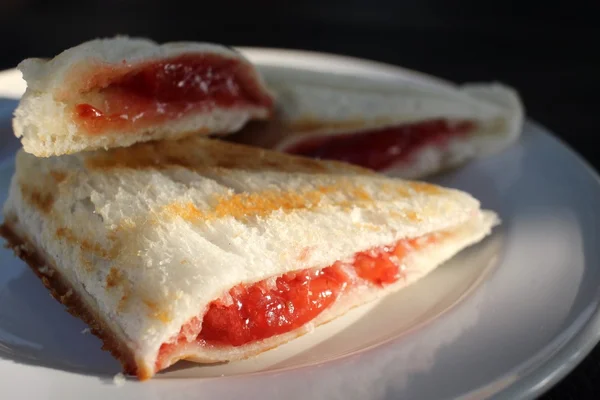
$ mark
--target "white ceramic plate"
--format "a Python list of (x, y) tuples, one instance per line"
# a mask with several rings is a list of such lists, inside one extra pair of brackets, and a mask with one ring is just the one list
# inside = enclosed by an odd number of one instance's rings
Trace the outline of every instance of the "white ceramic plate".
[[(471, 164), (437, 179), (439, 183), (469, 191), (502, 217), (503, 223), (490, 238), (463, 253), (415, 285), (376, 304), (370, 304), (287, 345), (247, 361), (213, 366), (199, 366), (183, 363), (143, 384), (132, 380), (119, 387), (112, 381), (120, 366), (100, 348), (100, 341), (84, 332), (85, 325), (62, 310), (23, 263), (5, 249), (0, 251), (0, 386), (1, 398), (116, 399), (157, 399), (228, 398), (287, 399), (478, 398), (490, 396), (512, 398), (536, 396), (569, 372), (597, 342), (600, 330), (598, 306), (600, 287), (599, 257), (600, 186), (596, 175), (570, 150), (534, 122), (527, 122), (521, 141), (505, 152)], [(289, 68), (318, 70), (324, 73), (345, 73), (390, 81), (419, 78), (440, 86), (447, 83), (410, 71), (371, 62), (314, 53), (258, 49), (242, 49), (261, 68)], [(3, 203), (13, 168), (13, 155), (18, 146), (10, 127), (11, 114), (25, 86), (16, 70), (0, 73), (0, 199)]]

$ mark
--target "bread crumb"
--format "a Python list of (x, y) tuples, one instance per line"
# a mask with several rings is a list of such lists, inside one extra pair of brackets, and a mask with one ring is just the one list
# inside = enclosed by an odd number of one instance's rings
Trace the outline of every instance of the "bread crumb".
[(46, 275), (50, 277), (52, 277), (54, 273), (54, 270), (49, 268), (47, 265), (41, 266), (43, 267), (38, 268), (38, 270), (41, 274)]
[(121, 373), (117, 373), (113, 378), (113, 382), (116, 386), (120, 387), (124, 385), (126, 381), (126, 380), (125, 376)]
[[(61, 296), (60, 297), (60, 301), (61, 303), (65, 303), (69, 298), (72, 294), (73, 296), (73, 290), (69, 288), (65, 294)], [(43, 279), (48, 279), (44, 277)], [(47, 284), (46, 286), (48, 286)]]
[(91, 329), (90, 328), (86, 328), (82, 330), (81, 333), (82, 334), (89, 334), (91, 333)]
[(15, 254), (17, 257), (21, 257), (24, 254), (28, 254), (30, 253), (29, 249), (27, 245), (23, 243), (12, 248)]

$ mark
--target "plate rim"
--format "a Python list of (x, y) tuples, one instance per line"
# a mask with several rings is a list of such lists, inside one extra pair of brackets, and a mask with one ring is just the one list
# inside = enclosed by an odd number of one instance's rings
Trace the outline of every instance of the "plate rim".
[[(528, 361), (532, 363), (521, 375), (515, 376), (510, 372), (483, 386), (475, 388), (464, 394), (463, 398), (495, 397), (522, 398), (535, 398), (546, 392), (573, 371), (600, 341), (600, 302), (596, 302), (595, 307), (591, 308), (587, 317), (567, 341), (551, 354), (545, 354), (551, 349), (554, 342), (560, 339), (560, 335), (556, 337), (545, 347), (532, 355)], [(383, 62), (339, 54), (288, 48), (232, 46), (246, 56), (269, 57), (273, 58), (295, 56), (324, 59), (340, 62), (351, 62), (364, 67), (388, 72), (392, 75), (401, 75), (423, 80), (443, 86), (453, 86), (457, 84), (423, 72)], [(537, 131), (556, 143), (571, 156), (600, 187), (600, 175), (594, 166), (568, 143), (544, 125), (529, 118), (525, 118), (523, 129), (529, 128)], [(0, 70), (0, 97), (17, 100), (20, 98), (25, 87), (19, 71), (15, 68)], [(593, 297), (600, 300), (600, 286)], [(573, 323), (563, 333), (577, 324)], [(486, 274), (485, 279), (489, 279), (491, 274)]]
[[(590, 310), (586, 318), (567, 341), (552, 352), (553, 344), (560, 341), (561, 335), (556, 336), (549, 344), (530, 357), (528, 361), (531, 365), (527, 366), (525, 372), (511, 381), (505, 386), (493, 392), (493, 387), (504, 380), (509, 380), (513, 376), (510, 372), (483, 386), (466, 393), (463, 398), (479, 398), (483, 395), (496, 398), (504, 398), (535, 399), (549, 390), (561, 381), (581, 363), (600, 342), (600, 287), (597, 287), (594, 298), (597, 302), (588, 304), (588, 306), (595, 304), (594, 308)], [(596, 171), (592, 164), (554, 132), (535, 120), (525, 118), (524, 129), (528, 125), (555, 142), (574, 159), (585, 172), (600, 186), (600, 173)], [(577, 324), (573, 323), (566, 329), (561, 332), (562, 335)]]

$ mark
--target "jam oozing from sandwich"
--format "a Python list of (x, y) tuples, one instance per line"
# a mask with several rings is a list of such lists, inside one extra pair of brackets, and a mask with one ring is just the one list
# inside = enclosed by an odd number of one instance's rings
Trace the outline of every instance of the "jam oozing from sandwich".
[(426, 121), (348, 134), (333, 135), (327, 137), (308, 139), (298, 142), (283, 151), (288, 153), (316, 158), (349, 162), (367, 168), (380, 171), (401, 163), (409, 161), (416, 152), (429, 145), (444, 146), (451, 138), (464, 136), (475, 129), (475, 123), (471, 121), (450, 121), (443, 119), (436, 119)]
[(229, 292), (234, 304), (227, 305), (218, 300), (212, 303), (204, 317), (202, 329), (198, 338), (207, 342), (238, 346), (275, 335), (288, 332), (309, 322), (334, 302), (348, 283), (348, 279), (339, 267), (334, 266), (320, 270), (306, 270), (291, 274), (287, 274), (277, 279), (274, 285), (270, 286), (264, 281), (248, 286), (238, 286)]
[(181, 117), (192, 112), (210, 111), (216, 107), (231, 108), (250, 105), (272, 107), (272, 99), (265, 94), (253, 77), (249, 66), (237, 60), (215, 55), (184, 55), (173, 58), (139, 65), (102, 69), (86, 81), (85, 85), (91, 99), (90, 103), (81, 103), (75, 105), (75, 120), (90, 133), (99, 133), (105, 130), (122, 130), (156, 123)]
[(229, 291), (227, 299), (218, 299), (210, 304), (201, 325), (198, 318), (193, 319), (183, 326), (177, 338), (161, 346), (157, 363), (158, 370), (162, 367), (164, 362), (177, 346), (193, 339), (204, 345), (222, 345), (239, 346), (289, 332), (306, 324), (315, 318), (353, 287), (365, 285), (382, 288), (399, 280), (404, 276), (403, 260), (412, 251), (418, 250), (439, 240), (442, 236), (438, 233), (417, 238), (402, 240), (391, 246), (385, 246), (358, 253), (351, 262), (339, 262), (322, 269), (308, 269), (280, 276), (274, 281), (265, 280), (249, 285), (238, 285)]

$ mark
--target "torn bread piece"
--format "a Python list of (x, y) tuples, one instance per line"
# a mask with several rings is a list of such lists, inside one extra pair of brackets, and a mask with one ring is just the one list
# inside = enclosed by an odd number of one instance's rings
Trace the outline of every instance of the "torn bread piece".
[(233, 141), (315, 158), (343, 161), (380, 171), (393, 172), (397, 176), (407, 178), (421, 178), (462, 164), (477, 157), (489, 155), (504, 149), (515, 141), (521, 133), (524, 110), (518, 94), (513, 88), (499, 83), (472, 83), (459, 86), (431, 82), (422, 78), (390, 80), (376, 80), (311, 71), (288, 70), (264, 66), (259, 70), (276, 97), (276, 114), (270, 121), (252, 123), (226, 139)]
[(61, 303), (91, 326), (91, 331), (104, 341), (104, 347), (123, 363), (125, 371), (144, 380), (182, 359), (203, 363), (239, 360), (270, 350), (346, 313), (350, 309), (403, 288), (415, 282), (466, 247), (482, 240), (499, 220), (493, 212), (482, 210), (478, 201), (467, 193), (426, 183), (388, 178), (349, 164), (315, 160), (194, 136), (174, 141), (138, 143), (130, 147), (40, 159), (22, 151), (17, 154), (15, 171), (5, 206), (2, 233)]
[(122, 37), (89, 41), (64, 51), (51, 60), (33, 58), (22, 61), (18, 67), (27, 83), (27, 88), (14, 115), (13, 124), (15, 135), (21, 139), (25, 151), (41, 157), (73, 153), (84, 150), (128, 146), (136, 142), (160, 139), (173, 139), (193, 134), (224, 134), (239, 130), (248, 120), (268, 118), (272, 114), (273, 100), (253, 65), (239, 53), (225, 46), (207, 43), (175, 42), (160, 45), (147, 39)]

